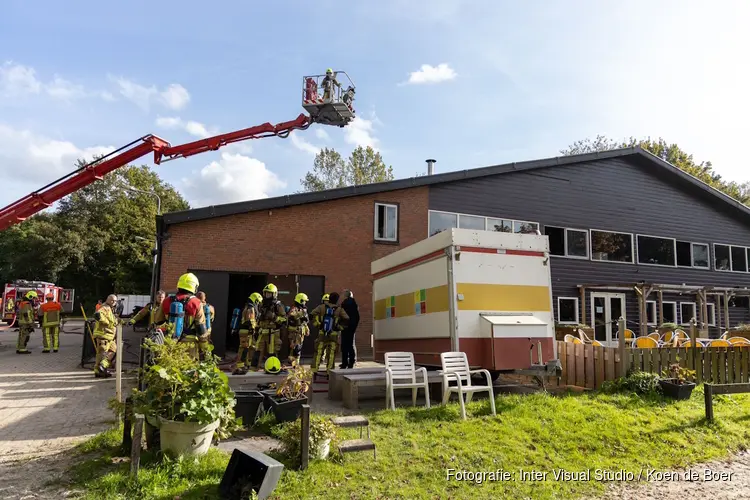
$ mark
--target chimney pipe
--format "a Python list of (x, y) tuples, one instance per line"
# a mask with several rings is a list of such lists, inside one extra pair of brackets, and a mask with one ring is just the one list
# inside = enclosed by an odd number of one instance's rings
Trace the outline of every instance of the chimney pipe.
[(434, 172), (434, 165), (436, 162), (436, 160), (432, 159), (428, 159), (426, 160), (427, 166), (427, 173), (428, 175), (432, 175)]

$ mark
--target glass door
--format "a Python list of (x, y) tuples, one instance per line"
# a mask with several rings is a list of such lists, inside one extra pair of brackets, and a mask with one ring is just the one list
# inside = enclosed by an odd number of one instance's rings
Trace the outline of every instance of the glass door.
[(594, 338), (607, 346), (617, 346), (617, 322), (620, 316), (624, 316), (625, 312), (625, 294), (611, 293), (591, 293), (591, 309), (592, 325), (594, 329)]

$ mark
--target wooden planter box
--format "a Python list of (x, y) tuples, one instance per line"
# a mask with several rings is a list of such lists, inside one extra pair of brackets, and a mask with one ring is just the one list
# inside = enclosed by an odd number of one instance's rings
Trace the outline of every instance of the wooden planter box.
[[(555, 327), (555, 332), (556, 340), (563, 341), (565, 336), (569, 334), (578, 337), (578, 327), (565, 325), (559, 325)], [(580, 328), (590, 339), (594, 339), (594, 332), (593, 328)]]
[(728, 337), (728, 338), (735, 337), (743, 337), (749, 340), (750, 340), (750, 329), (732, 329), (734, 330), (729, 330)]

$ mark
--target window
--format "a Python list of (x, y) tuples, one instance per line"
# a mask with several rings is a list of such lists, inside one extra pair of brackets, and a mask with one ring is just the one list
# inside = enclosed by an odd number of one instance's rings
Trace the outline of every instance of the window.
[(572, 297), (558, 297), (557, 301), (558, 309), (558, 322), (561, 324), (579, 324), (579, 315), (578, 298)]
[(664, 323), (677, 323), (676, 306), (676, 302), (671, 302), (663, 301), (663, 312), (664, 320), (663, 318)]
[(588, 231), (551, 226), (545, 226), (545, 235), (549, 237), (551, 255), (581, 258), (588, 258)]
[(656, 301), (646, 301), (646, 311), (647, 325), (651, 326), (655, 326), (657, 323), (657, 305)]
[(398, 237), (397, 227), (398, 221), (398, 206), (393, 204), (375, 203), (375, 224), (374, 239), (380, 241), (398, 242)]
[(747, 272), (746, 249), (743, 247), (731, 246), (731, 267), (732, 271), (743, 272)]
[(633, 243), (631, 234), (595, 230), (591, 230), (591, 260), (633, 263)]
[(432, 236), (447, 229), (458, 227), (458, 214), (452, 213), (429, 211), (429, 236)]
[(692, 243), (692, 263), (693, 267), (700, 268), (710, 268), (709, 263), (709, 248), (707, 244)]
[(638, 264), (676, 266), (675, 253), (675, 240), (670, 238), (655, 237), (651, 236), (637, 235)]
[(677, 266), (682, 267), (709, 268), (708, 245), (683, 241), (676, 241), (676, 260)]
[(722, 270), (726, 271), (730, 270), (730, 247), (726, 245), (722, 245), (714, 244), (714, 248), (715, 270)]
[(513, 232), (516, 233), (531, 234), (535, 234), (539, 227), (537, 223), (532, 222), (514, 221), (513, 224)]
[(476, 216), (470, 215), (459, 215), (459, 228), (468, 229), (485, 230), (485, 217)]
[(691, 319), (696, 318), (696, 304), (693, 302), (680, 302), (680, 323), (683, 325), (687, 325), (690, 323)]
[(490, 231), (501, 232), (505, 232), (509, 233), (512, 232), (512, 221), (508, 220), (503, 220), (495, 218), (487, 218), (487, 230)]
[(707, 319), (706, 321), (709, 326), (716, 326), (715, 305), (714, 303), (707, 303)]

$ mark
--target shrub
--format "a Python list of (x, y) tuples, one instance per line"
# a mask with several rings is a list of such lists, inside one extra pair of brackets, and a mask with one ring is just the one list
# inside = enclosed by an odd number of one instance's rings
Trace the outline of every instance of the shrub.
[[(287, 422), (273, 428), (272, 432), (275, 437), (280, 440), (288, 457), (294, 460), (300, 460), (301, 456), (301, 418), (291, 422)], [(317, 415), (310, 415), (310, 457), (315, 458), (319, 446), (329, 439), (333, 441), (336, 437), (336, 428), (330, 418)]]
[(661, 388), (659, 384), (660, 377), (656, 374), (647, 372), (642, 372), (638, 371), (630, 374), (626, 377), (622, 377), (615, 380), (605, 382), (602, 387), (602, 391), (610, 393), (621, 392), (630, 392), (642, 395), (655, 395), (661, 393)]

